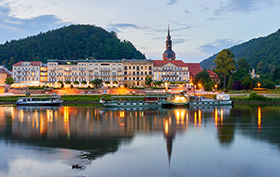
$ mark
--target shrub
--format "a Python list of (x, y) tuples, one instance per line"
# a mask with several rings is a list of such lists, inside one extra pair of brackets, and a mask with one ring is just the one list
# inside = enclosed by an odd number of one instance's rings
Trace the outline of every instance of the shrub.
[(258, 95), (258, 94), (254, 92), (250, 94), (249, 97), (250, 100), (267, 100), (270, 99), (262, 95)]

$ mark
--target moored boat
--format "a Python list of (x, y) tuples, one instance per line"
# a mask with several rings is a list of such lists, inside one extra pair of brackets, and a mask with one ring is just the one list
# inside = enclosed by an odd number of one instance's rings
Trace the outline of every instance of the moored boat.
[(219, 106), (228, 105), (232, 105), (232, 100), (230, 100), (230, 96), (227, 94), (221, 93), (223, 94), (218, 94), (216, 97), (216, 99), (211, 99), (203, 97), (198, 97), (194, 100), (189, 102), (189, 106), (192, 107), (196, 106), (196, 107), (213, 106)]
[[(116, 97), (112, 97), (112, 100), (105, 100), (102, 96), (99, 102), (105, 107), (157, 107), (161, 106), (161, 102), (159, 99), (159, 98), (147, 96), (145, 96), (143, 100), (127, 100), (128, 96), (122, 96), (124, 97), (118, 96), (114, 96)], [(134, 96), (132, 97), (136, 97), (138, 96)], [(116, 100), (117, 99), (119, 100)]]
[(186, 92), (183, 92), (178, 95), (171, 95), (168, 97), (167, 97), (166, 101), (162, 102), (162, 107), (164, 108), (181, 107), (185, 107), (189, 106), (189, 96), (184, 93)]
[(60, 106), (62, 103), (63, 102), (59, 96), (51, 96), (49, 97), (23, 97), (18, 99), (16, 103), (17, 106)]

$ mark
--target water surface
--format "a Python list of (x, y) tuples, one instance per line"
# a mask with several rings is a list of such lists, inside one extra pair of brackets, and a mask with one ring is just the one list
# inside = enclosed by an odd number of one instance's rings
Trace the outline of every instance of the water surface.
[[(241, 106), (237, 105), (233, 107), (178, 109), (112, 109), (85, 107), (24, 107), (0, 106), (0, 176), (10, 177), (19, 176), (23, 177), (38, 176), (105, 176), (121, 176), (125, 177), (136, 176), (168, 176), (231, 176), (235, 177), (262, 176), (280, 176), (280, 155), (279, 150), (280, 146), (280, 106)], [(81, 165), (83, 169), (71, 169), (74, 164)]]

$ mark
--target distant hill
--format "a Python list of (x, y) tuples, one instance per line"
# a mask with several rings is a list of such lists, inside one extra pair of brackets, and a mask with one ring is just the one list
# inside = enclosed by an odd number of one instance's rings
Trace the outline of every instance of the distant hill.
[(69, 26), (39, 34), (35, 36), (28, 37), (24, 39), (17, 40), (13, 40), (4, 44), (0, 45), (0, 61), (10, 67), (13, 64), (19, 61), (41, 61), (46, 62), (47, 59), (83, 59), (87, 58), (106, 59), (120, 59), (124, 58), (129, 59), (145, 59), (144, 55), (134, 47), (132, 43), (128, 41), (120, 41), (115, 32), (109, 32), (99, 27), (88, 25), (71, 25)]
[[(235, 60), (238, 60), (242, 58), (246, 59), (246, 60), (251, 66), (252, 67), (258, 70), (260, 70), (259, 73), (264, 73), (269, 71), (275, 66), (280, 64), (280, 28), (278, 31), (269, 35), (265, 37), (256, 38), (244, 43), (229, 48), (229, 50), (231, 50), (235, 56)], [(215, 68), (215, 66), (213, 62), (218, 54), (216, 54), (202, 61), (201, 64), (202, 68), (211, 68), (211, 69)]]

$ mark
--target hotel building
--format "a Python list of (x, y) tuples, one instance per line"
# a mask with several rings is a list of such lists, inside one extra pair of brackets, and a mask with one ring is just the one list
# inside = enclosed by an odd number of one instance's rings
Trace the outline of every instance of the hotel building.
[(13, 68), (12, 76), (14, 79), (16, 84), (17, 83), (21, 83), (36, 84), (40, 84), (47, 81), (47, 68), (46, 64), (42, 64), (42, 62), (34, 61), (20, 61), (12, 66)]
[(111, 86), (117, 81), (118, 85), (125, 85), (129, 86), (136, 85), (144, 85), (146, 75), (150, 75), (152, 78), (153, 72), (153, 60), (134, 60), (136, 59), (128, 60), (124, 59), (120, 60), (98, 60), (94, 59), (78, 60), (58, 60), (54, 59), (52, 60), (48, 60), (47, 66), (48, 68), (48, 80), (47, 85), (57, 87), (59, 81), (66, 82), (64, 81), (69, 81), (72, 83), (77, 80), (80, 84), (83, 81), (89, 82), (97, 78), (102, 79), (104, 82), (109, 81)]

